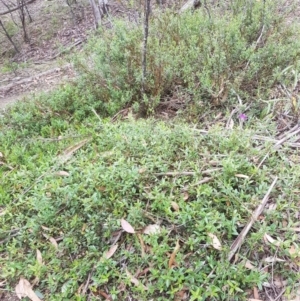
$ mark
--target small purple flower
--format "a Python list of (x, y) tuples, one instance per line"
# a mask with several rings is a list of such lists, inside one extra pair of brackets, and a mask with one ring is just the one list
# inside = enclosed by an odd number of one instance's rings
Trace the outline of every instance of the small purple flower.
[(239, 119), (244, 122), (245, 121), (248, 119), (247, 115), (243, 113), (239, 115)]

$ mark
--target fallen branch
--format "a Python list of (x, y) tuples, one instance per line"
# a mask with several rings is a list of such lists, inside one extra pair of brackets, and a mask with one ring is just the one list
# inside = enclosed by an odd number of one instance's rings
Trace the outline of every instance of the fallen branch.
[(207, 177), (194, 184), (185, 186), (185, 187), (181, 190), (186, 191), (191, 187), (193, 187), (201, 185), (209, 182), (213, 180), (215, 178), (211, 177)]
[(92, 275), (94, 271), (95, 267), (93, 267), (92, 270), (88, 275), (88, 277), (86, 282), (81, 293), (83, 296), (85, 295), (87, 291), (90, 284)]
[(21, 79), (19, 80), (13, 81), (10, 84), (0, 87), (0, 91), (5, 92), (9, 91), (10, 90), (18, 85), (26, 84), (34, 81), (40, 78), (40, 77), (44, 77), (50, 74), (55, 73), (61, 72), (68, 68), (71, 65), (69, 64), (66, 65), (60, 68), (55, 67), (55, 68), (47, 70), (30, 77)]
[(292, 132), (291, 132), (284, 137), (275, 144), (274, 148), (277, 149), (279, 148), (281, 144), (282, 144), (287, 140), (291, 138), (293, 136), (299, 133), (300, 131), (300, 126), (298, 129)]
[(0, 12), (0, 16), (8, 14), (13, 12), (28, 5), (29, 4), (33, 3), (36, 0), (30, 0), (25, 3), (20, 4), (20, 5), (9, 10), (8, 11)]
[[(191, 172), (185, 171), (187, 172), (172, 172), (158, 173), (154, 173), (154, 175), (159, 176), (193, 176), (197, 174), (198, 172)], [(223, 168), (213, 168), (215, 169), (211, 169), (200, 172), (199, 173), (204, 174), (204, 175), (213, 173), (213, 172), (221, 170)]]
[[(277, 137), (278, 139), (282, 139), (283, 138), (290, 133), (296, 130), (299, 126), (298, 124), (296, 125), (292, 128), (285, 132), (284, 132)], [(284, 122), (285, 121), (282, 117), (282, 121)]]
[[(285, 137), (280, 140), (274, 139), (276, 138), (262, 136), (258, 135), (254, 135), (250, 138), (253, 140), (267, 141), (270, 142), (275, 143), (274, 147), (277, 147), (283, 143), (284, 143), (290, 147), (294, 148), (298, 148), (300, 147), (300, 143), (293, 142), (285, 142), (294, 135), (298, 133), (300, 128), (296, 127), (298, 128), (297, 130), (290, 133), (291, 132), (290, 131), (288, 132), (289, 134), (284, 135), (284, 136)], [(209, 132), (208, 130), (196, 129), (192, 129), (204, 135), (209, 134)], [(224, 131), (227, 132), (228, 132), (229, 135), (231, 133), (228, 131)], [(293, 130), (295, 129), (294, 127)]]
[(164, 173), (154, 173), (154, 175), (159, 176), (193, 176), (197, 173), (195, 172), (166, 172)]
[(83, 40), (80, 40), (76, 42), (70, 46), (68, 48), (64, 49), (48, 59), (51, 60), (55, 59), (61, 55), (65, 53), (70, 51), (71, 50), (75, 47), (81, 44), (87, 40), (85, 39), (81, 39)]
[(262, 212), (266, 204), (269, 199), (270, 194), (276, 183), (278, 179), (278, 177), (276, 177), (270, 187), (268, 191), (261, 202), (252, 215), (249, 221), (238, 236), (231, 246), (230, 251), (228, 257), (229, 262), (240, 247), (244, 241), (249, 231), (254, 223)]

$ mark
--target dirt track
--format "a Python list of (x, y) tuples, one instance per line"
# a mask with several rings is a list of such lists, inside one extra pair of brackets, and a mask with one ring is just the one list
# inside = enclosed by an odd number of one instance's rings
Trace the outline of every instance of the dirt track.
[(70, 64), (64, 65), (66, 66), (51, 68), (48, 64), (46, 71), (38, 72), (35, 70), (31, 72), (32, 76), (28, 76), (28, 70), (21, 75), (13, 78), (9, 78), (0, 82), (0, 109), (3, 109), (7, 106), (14, 103), (19, 100), (22, 100), (23, 98), (31, 93), (33, 93), (41, 91), (46, 92), (51, 90), (63, 83), (76, 76)]
[[(0, 110), (33, 93), (49, 91), (75, 76), (74, 72), (70, 65), (65, 61), (64, 56), (72, 51), (77, 51), (84, 43), (89, 32), (93, 27), (93, 19), (91, 10), (88, 6), (84, 6), (85, 0), (76, 1), (81, 4), (84, 10), (84, 15), (81, 20), (75, 22), (69, 8), (64, 0), (48, 1), (36, 0), (28, 5), (28, 9), (34, 22), (26, 24), (30, 39), (29, 43), (22, 43), (23, 39), (21, 29), (13, 38), (18, 46), (20, 52), (11, 57), (14, 49), (5, 36), (0, 33)], [(9, 24), (12, 15), (8, 14), (3, 17), (4, 24)], [(0, 13), (7, 10), (0, 0)], [(17, 12), (13, 12), (13, 16), (14, 20), (18, 20)], [(22, 67), (18, 66), (20, 62)]]

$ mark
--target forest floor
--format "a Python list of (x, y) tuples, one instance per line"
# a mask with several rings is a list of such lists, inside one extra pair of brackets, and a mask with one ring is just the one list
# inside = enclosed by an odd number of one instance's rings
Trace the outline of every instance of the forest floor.
[[(28, 24), (27, 28), (30, 41), (29, 43), (22, 42), (22, 37), (21, 33), (16, 33), (14, 39), (20, 52), (10, 56), (15, 50), (4, 35), (0, 35), (0, 109), (4, 108), (8, 105), (22, 99), (29, 94), (43, 91), (46, 92), (60, 85), (66, 81), (72, 79), (75, 75), (71, 65), (66, 60), (67, 54), (77, 51), (81, 48), (89, 33), (94, 27), (92, 14), (89, 7), (82, 7), (84, 14), (81, 18), (76, 20), (72, 17), (70, 9), (63, 0), (53, 1), (43, 1), (37, 0), (27, 6), (33, 21)], [(17, 30), (15, 24), (7, 20), (7, 25), (12, 27), (12, 31)], [(0, 13), (7, 10), (4, 5), (0, 2)], [(15, 13), (13, 18), (18, 18)]]
[[(76, 73), (71, 64), (69, 58), (69, 54), (80, 51), (88, 37), (89, 33), (93, 30), (94, 26), (91, 10), (87, 7), (83, 7), (84, 14), (80, 16), (80, 22), (74, 22), (74, 19), (70, 12), (70, 9), (67, 5), (63, 6), (64, 0), (48, 1), (36, 0), (28, 6), (30, 12), (32, 16), (33, 22), (27, 25), (30, 38), (30, 43), (22, 43), (22, 38), (21, 34), (16, 34), (16, 40), (21, 42), (17, 43), (20, 52), (12, 56), (13, 48), (2, 34), (0, 37), (0, 110), (5, 108), (10, 105), (27, 97), (36, 93), (50, 91), (76, 77)], [(147, 137), (150, 136), (149, 145), (153, 145), (149, 149), (153, 149), (156, 142), (157, 146), (163, 138), (163, 134), (154, 144), (151, 144), (153, 141), (152, 132), (148, 134), (144, 137), (141, 132), (137, 131), (140, 125), (147, 134), (147, 129), (151, 124), (151, 123), (144, 125), (142, 123), (131, 127), (125, 124), (124, 129), (120, 130), (112, 124), (111, 129), (115, 136), (116, 137), (124, 137), (124, 144), (121, 140), (119, 148), (122, 149), (123, 145), (126, 145), (126, 152), (121, 152), (120, 158), (127, 156), (131, 152), (138, 153), (140, 145), (144, 145)], [(270, 155), (269, 146), (267, 142), (261, 145), (256, 141), (257, 147), (261, 147), (261, 152), (266, 151), (266, 157), (260, 162), (263, 162), (269, 155), (270, 168), (276, 175), (276, 172), (280, 173), (280, 168), (276, 169), (276, 162), (280, 162), (283, 172), (281, 176), (281, 181), (279, 185), (278, 191), (283, 190), (285, 182), (284, 179), (289, 177), (291, 183), (297, 183), (299, 172), (297, 168), (299, 156), (294, 149), (290, 150), (286, 148), (286, 158), (289, 158), (290, 165), (286, 166), (286, 161), (278, 161), (277, 154), (274, 150)], [(284, 211), (281, 207), (285, 207), (281, 204), (277, 206), (281, 208), (276, 209), (274, 198), (276, 197), (272, 197), (270, 206), (266, 209), (272, 214), (270, 215), (273, 219), (282, 220), (282, 225), (283, 230), (280, 232), (284, 238), (285, 236), (284, 228), (285, 229), (289, 226), (299, 230), (296, 226), (298, 223), (287, 225), (287, 223), (290, 219), (290, 214), (298, 220), (299, 218), (298, 203), (292, 209), (290, 205), (287, 205), (288, 218), (284, 215), (279, 215)], [(264, 287), (265, 293), (261, 292), (260, 299), (265, 300), (285, 300), (281, 296), (285, 291), (284, 284), (281, 283), (285, 275), (278, 275), (274, 274), (275, 278), (271, 280), (275, 282), (270, 287), (266, 286)], [(166, 204), (166, 211), (171, 217), (179, 215), (179, 211), (184, 212), (185, 208), (188, 208), (188, 204), (187, 200), (195, 202), (194, 197), (195, 192), (193, 188), (189, 196), (187, 192), (181, 193), (178, 189), (178, 198), (179, 206), (176, 202), (172, 202), (172, 206), (171, 210)], [(268, 263), (267, 258), (268, 260), (273, 272), (273, 267), (277, 260), (277, 254), (282, 255), (282, 258), (287, 261), (287, 265), (289, 264), (293, 267), (299, 265), (298, 256), (295, 255), (294, 261), (286, 258), (290, 255), (294, 255), (295, 251), (292, 246), (288, 245), (289, 241), (283, 241), (286, 243), (285, 250), (281, 252), (279, 246), (274, 257), (267, 257), (263, 260)], [(229, 151), (236, 146), (238, 134), (228, 139), (228, 146), (225, 147), (221, 142), (224, 136), (215, 140), (224, 148), (224, 157), (231, 153)], [(270, 140), (270, 143), (277, 143), (276, 146), (284, 138), (289, 139), (296, 130), (290, 125), (285, 127), (290, 130), (290, 132), (282, 133), (278, 133), (277, 140)], [(10, 293), (1, 288), (1, 281), (0, 284), (0, 300), (5, 301), (14, 301), (19, 300), (14, 293)], [(176, 193), (178, 188), (182, 184), (175, 174), (175, 178), (167, 181), (170, 181), (170, 187), (175, 187), (175, 192), (171, 188), (171, 194)], [(235, 180), (238, 184), (242, 181), (248, 181), (249, 176), (242, 174), (239, 170), (234, 175), (236, 179)], [(127, 135), (134, 131), (135, 139), (141, 135), (140, 141), (135, 147), (134, 140), (129, 139), (132, 143), (127, 142)], [(239, 158), (240, 160), (238, 149), (233, 154), (233, 158), (229, 157), (236, 166), (240, 165)], [(221, 161), (211, 160), (206, 164), (212, 164), (212, 168), (216, 164), (224, 169), (224, 162), (218, 157), (216, 158)], [(268, 240), (268, 235), (266, 239), (265, 236), (262, 241), (262, 248), (269, 249), (269, 247), (273, 242)], [(249, 155), (248, 157), (254, 160), (253, 166), (255, 167), (257, 162), (255, 161), (259, 156), (249, 148)], [(299, 192), (297, 185), (292, 185), (291, 190), (290, 198), (294, 197)], [(184, 138), (189, 135), (185, 132), (178, 131), (178, 135), (174, 135), (174, 141), (180, 140), (181, 134)], [(186, 166), (181, 167), (185, 170), (190, 170), (193, 168), (185, 160), (186, 153), (182, 159), (182, 160)], [(258, 298), (257, 288), (255, 286), (252, 291), (249, 292), (249, 296)], [(138, 172), (139, 175), (146, 178), (148, 171), (141, 168)], [(260, 172), (260, 167), (258, 167), (259, 172), (266, 178), (272, 175), (272, 174), (264, 170)], [(228, 119), (225, 113), (220, 115), (223, 117), (222, 121), (232, 121), (232, 116)], [(216, 177), (216, 184), (221, 185), (222, 174)], [(166, 131), (165, 136), (169, 135), (172, 130), (168, 131), (162, 127), (157, 132), (161, 132)], [(190, 183), (187, 181), (192, 187), (199, 184), (196, 178)], [(109, 149), (105, 150), (105, 156), (113, 156), (111, 151)], [(191, 141), (194, 142), (194, 137), (190, 139), (185, 138), (189, 142), (188, 145), (192, 145)], [(0, 2), (0, 13), (6, 10)], [(153, 159), (149, 164), (153, 162), (159, 162), (159, 156)], [(278, 278), (281, 286), (275, 287), (274, 285)], [(170, 230), (170, 233), (175, 231), (181, 231), (179, 227)], [(246, 150), (242, 147), (243, 143), (238, 141), (241, 149), (246, 153)], [(268, 220), (268, 217), (262, 214), (259, 218)], [(104, 187), (96, 187), (101, 191), (110, 188)], [(185, 288), (184, 288), (179, 292), (186, 296)], [(216, 142), (215, 153), (220, 153)], [(181, 161), (174, 155), (173, 162)], [(249, 165), (246, 157), (245, 162), (242, 161), (245, 166)], [(61, 177), (65, 176), (67, 179), (71, 175), (61, 174)], [(124, 231), (127, 232), (122, 224), (123, 229), (121, 233), (124, 237)], [(229, 208), (230, 203), (227, 201), (225, 208)], [(156, 173), (155, 177), (161, 177), (161, 173)], [(166, 172), (165, 177), (166, 179), (171, 176)], [(162, 221), (166, 221), (168, 217), (163, 216)], [(213, 248), (208, 247), (212, 254), (211, 248), (219, 249), (215, 245)], [(261, 193), (254, 193), (260, 195), (266, 190), (263, 188)], [(155, 180), (154, 184), (164, 182)], [(169, 148), (171, 151), (174, 147), (170, 144)], [(197, 150), (191, 148), (191, 154)], [(97, 157), (100, 154), (94, 154), (93, 159)], [(85, 228), (81, 227), (81, 232), (85, 232)], [(215, 122), (219, 121), (220, 117), (216, 117)], [(163, 253), (165, 254), (170, 253), (170, 249)], [(270, 293), (274, 298), (269, 298), (268, 293)], [(272, 295), (274, 288), (278, 291)], [(141, 154), (141, 158), (144, 157), (144, 150)], [(253, 266), (248, 266), (247, 269), (253, 269)], [(213, 142), (214, 135), (212, 132), (211, 137)], [(129, 167), (124, 165), (125, 170), (129, 169)], [(190, 257), (190, 253), (187, 253), (186, 258)], [(173, 184), (178, 180), (179, 185)], [(209, 148), (213, 148), (213, 145), (208, 145)], [(175, 166), (170, 165), (168, 170)], [(11, 23), (12, 31), (15, 29)], [(162, 191), (166, 189), (165, 187), (161, 187)], [(145, 192), (149, 187), (145, 186)], [(123, 237), (120, 243), (124, 243)], [(105, 135), (99, 138), (104, 139)], [(197, 133), (195, 140), (199, 136)], [(300, 143), (298, 139), (295, 143)], [(100, 148), (100, 143), (96, 146)], [(296, 146), (291, 143), (291, 147)], [(272, 225), (272, 220), (270, 217), (270, 222)], [(145, 269), (145, 274), (149, 272)], [(149, 171), (152, 168), (148, 166)], [(251, 175), (249, 183), (253, 176)], [(109, 145), (110, 141), (105, 144)], [(273, 229), (271, 226), (268, 230)], [(253, 138), (249, 138), (249, 142)], [(114, 145), (117, 141), (113, 141)], [(140, 274), (144, 272), (140, 270)], [(183, 296), (180, 300), (184, 300)], [(296, 92), (299, 92), (298, 87)], [(169, 158), (172, 158), (171, 153)], [(292, 174), (292, 169), (295, 170)], [(255, 184), (252, 185), (255, 189)], [(129, 252), (131, 247), (128, 247)], [(174, 251), (175, 256), (177, 251)], [(191, 156), (191, 163), (193, 159)], [(293, 182), (291, 179), (293, 175)], [(224, 184), (226, 179), (224, 177)], [(281, 260), (279, 257), (277, 261)], [(154, 177), (151, 173), (150, 176)], [(258, 259), (262, 262), (261, 258)], [(220, 116), (217, 113), (216, 116)], [(94, 149), (98, 149), (95, 146)], [(206, 190), (205, 193), (209, 193)], [(178, 167), (180, 170), (181, 166)], [(139, 213), (138, 209), (136, 212)], [(250, 167), (248, 171), (250, 172)], [(234, 197), (234, 192), (232, 192)]]
[[(76, 75), (68, 59), (69, 54), (79, 52), (90, 33), (94, 32), (95, 26), (92, 10), (87, 1), (83, 0), (78, 0), (76, 7), (71, 8), (67, 5), (65, 0), (48, 1), (36, 0), (27, 6), (33, 22), (27, 24), (27, 31), (30, 40), (28, 44), (24, 42), (21, 29), (17, 27), (14, 22), (18, 23), (18, 16), (16, 11), (11, 15), (4, 15), (3, 21), (10, 30), (19, 52), (17, 53), (12, 45), (0, 29), (0, 109), (4, 108), (8, 105), (16, 102), (33, 93), (49, 91), (69, 80), (73, 79)], [(130, 23), (137, 17), (136, 12), (125, 6), (120, 1), (110, 1), (109, 12), (109, 17), (104, 20), (102, 26), (110, 27), (110, 17), (126, 16)], [(0, 15), (8, 9), (0, 1)], [(179, 0), (179, 6), (184, 0)]]

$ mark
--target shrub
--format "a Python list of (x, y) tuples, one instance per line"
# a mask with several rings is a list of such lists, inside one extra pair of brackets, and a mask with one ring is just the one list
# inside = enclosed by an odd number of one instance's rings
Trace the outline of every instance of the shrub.
[[(205, 7), (193, 12), (177, 14), (170, 10), (153, 13), (150, 23), (147, 62), (147, 78), (144, 94), (141, 89), (142, 78), (141, 53), (143, 36), (141, 26), (129, 24), (122, 20), (114, 21), (114, 27), (109, 30), (102, 28), (89, 42), (82, 53), (73, 58), (74, 63), (79, 75), (78, 79), (49, 94), (36, 97), (32, 111), (28, 110), (28, 104), (18, 106), (13, 110), (14, 122), (19, 122), (20, 128), (24, 129), (24, 117), (29, 123), (27, 128), (39, 130), (50, 125), (58, 118), (68, 122), (80, 122), (91, 114), (93, 108), (101, 117), (112, 116), (125, 107), (130, 106), (142, 115), (149, 115), (161, 104), (171, 100), (178, 101), (188, 109), (187, 114), (199, 114), (197, 108), (205, 109), (209, 105), (230, 104), (235, 99), (237, 94), (248, 103), (261, 99), (268, 99), (270, 90), (279, 82), (283, 82), (286, 86), (295, 81), (295, 75), (290, 76), (291, 71), (298, 69), (300, 54), (300, 41), (297, 37), (297, 27), (288, 23), (285, 17), (286, 13), (278, 13), (281, 1), (272, 2), (256, 1), (235, 0), (224, 11), (224, 7), (215, 7), (208, 12)], [(257, 102), (260, 113), (261, 102)]]
[(277, 11), (283, 1), (276, 1), (271, 3), (262, 1), (235, 1), (225, 12), (223, 8), (215, 8), (208, 13), (205, 8), (179, 15), (171, 11), (155, 12), (150, 21), (150, 29), (148, 45), (147, 67), (148, 75), (144, 96), (141, 91), (141, 45), (143, 37), (141, 27), (129, 25), (124, 21), (117, 21), (112, 30), (101, 29), (98, 35), (91, 40), (83, 55), (77, 57), (75, 65), (81, 75), (81, 81), (86, 89), (102, 104), (102, 114), (113, 114), (125, 106), (135, 103), (135, 107), (145, 103), (148, 114), (161, 102), (184, 92), (194, 103), (200, 101), (205, 103), (218, 105), (231, 99), (233, 91), (250, 100), (267, 97), (269, 91), (280, 78), (282, 70), (291, 65), (297, 65), (300, 55), (299, 41), (296, 37), (296, 30), (292, 25), (288, 25), (283, 14)]

